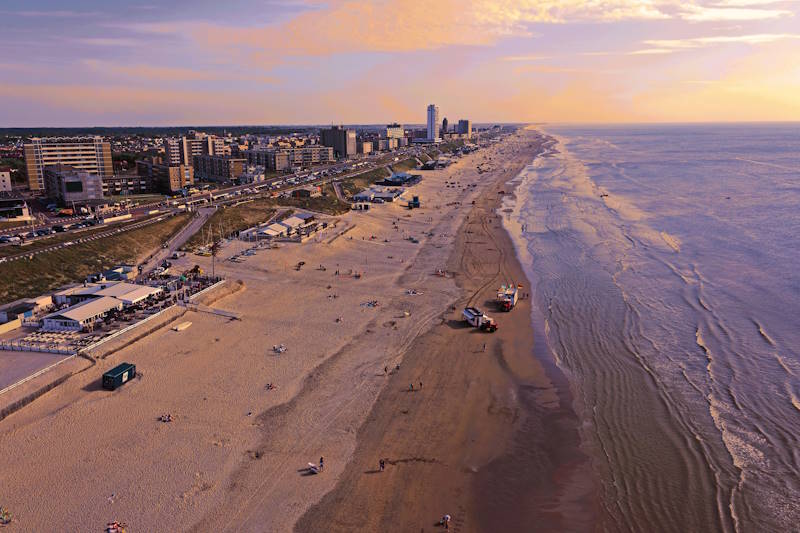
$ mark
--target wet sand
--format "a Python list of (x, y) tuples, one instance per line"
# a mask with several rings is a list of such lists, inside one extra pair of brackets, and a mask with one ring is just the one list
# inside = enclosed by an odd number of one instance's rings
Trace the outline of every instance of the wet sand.
[[(502, 195), (511, 189), (502, 176), (481, 194), (461, 227), (448, 263), (462, 292), (452, 311), (443, 314), (439, 324), (413, 344), (404, 356), (402, 368), (381, 395), (358, 434), (358, 447), (335, 489), (304, 515), (295, 528), (299, 531), (421, 531), (438, 529), (437, 522), (445, 513), (452, 516), (451, 529), (458, 531), (533, 531), (591, 530), (595, 515), (594, 486), (588, 458), (580, 450), (576, 419), (567, 383), (544, 344), (543, 321), (526, 297), (509, 314), (496, 311), (493, 301), (497, 287), (508, 280), (523, 284), (525, 293), (532, 292), (497, 213)], [(459, 313), (465, 305), (478, 305), (499, 321), (500, 329), (492, 335), (464, 326)], [(381, 457), (387, 462), (384, 472), (378, 470)]]
[[(396, 203), (342, 216), (335, 227), (303, 245), (289, 244), (248, 257), (243, 264), (217, 261), (217, 272), (245, 282), (244, 290), (215, 302), (214, 306), (242, 314), (239, 322), (203, 312), (189, 312), (179, 320), (194, 323), (182, 333), (165, 327), (112, 355), (0, 422), (0, 503), (11, 511), (20, 530), (95, 530), (110, 520), (123, 520), (135, 531), (286, 531), (296, 527), (303, 530), (389, 529), (427, 528), (446, 512), (460, 530), (486, 530), (508, 524), (535, 524), (560, 529), (586, 523), (584, 459), (577, 449), (575, 423), (561, 378), (539, 362), (530, 324), (530, 300), (524, 300), (514, 312), (496, 316), (501, 330), (491, 335), (462, 327), (459, 311), (467, 302), (484, 306), (502, 282), (513, 280), (528, 286), (494, 210), (506, 181), (532, 160), (539, 146), (535, 133), (525, 132), (461, 159), (447, 169), (427, 172), (412, 193), (420, 195), (424, 208), (408, 211)], [(122, 361), (136, 362), (139, 378), (112, 393), (99, 389), (101, 373)], [(309, 476), (304, 466), (325, 456), (324, 474)], [(187, 257), (176, 263), (210, 267), (208, 258)], [(221, 252), (221, 260), (246, 246), (235, 242)], [(388, 459), (387, 472), (373, 474), (380, 456)], [(443, 266), (455, 273), (455, 278), (434, 275)], [(270, 348), (285, 343), (287, 352), (277, 355)], [(156, 419), (167, 412), (174, 418), (168, 425)]]

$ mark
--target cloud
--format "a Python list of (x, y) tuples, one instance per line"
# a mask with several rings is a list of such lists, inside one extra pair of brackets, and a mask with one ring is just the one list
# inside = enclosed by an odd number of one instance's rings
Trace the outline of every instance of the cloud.
[(530, 55), (521, 55), (519, 56), (505, 56), (501, 58), (502, 61), (511, 62), (518, 62), (537, 61), (551, 58), (550, 56)]
[(78, 38), (73, 40), (74, 42), (86, 45), (103, 47), (112, 46), (122, 46), (131, 47), (139, 45), (141, 43), (136, 40), (128, 38), (112, 37), (92, 37), (88, 38)]
[(646, 20), (670, 18), (653, 0), (595, 0), (591, 2), (576, 0), (439, 0), (435, 2), (361, 2), (350, 0), (334, 0), (315, 9), (308, 9), (285, 21), (268, 25), (238, 26), (209, 22), (162, 23), (137, 23), (121, 26), (132, 31), (163, 35), (170, 34), (189, 35), (196, 42), (221, 54), (242, 53), (253, 61), (275, 63), (275, 57), (296, 56), (314, 57), (363, 52), (389, 53), (396, 52), (429, 51), (451, 46), (491, 46), (506, 37), (533, 37), (530, 26), (537, 23), (562, 24), (575, 21), (603, 23), (625, 20)]
[(700, 37), (683, 39), (661, 40), (647, 40), (643, 43), (654, 48), (633, 52), (633, 54), (640, 53), (669, 53), (675, 51), (700, 48), (710, 46), (724, 44), (735, 44), (739, 43), (753, 45), (763, 44), (786, 40), (800, 39), (800, 34), (754, 34), (750, 35)]
[(101, 13), (93, 11), (52, 10), (41, 11), (29, 10), (25, 10), (21, 11), (0, 11), (3, 15), (12, 16), (28, 17), (39, 18), (43, 17), (56, 18), (65, 18), (92, 17), (101, 15)]
[(642, 49), (633, 51), (628, 53), (628, 55), (652, 55), (669, 54), (675, 51), (673, 49), (665, 48), (650, 48), (646, 49)]
[(246, 74), (237, 73), (224, 70), (197, 70), (189, 68), (152, 65), (148, 64), (140, 64), (126, 65), (93, 59), (87, 59), (82, 62), (92, 71), (111, 74), (115, 76), (123, 76), (139, 80), (149, 80), (161, 82), (190, 81), (255, 81), (263, 83), (275, 83), (277, 79), (256, 73)]
[[(692, 4), (683, 6), (680, 16), (685, 20), (695, 22), (722, 21), (753, 21), (773, 19), (792, 15), (792, 12), (784, 9), (760, 9), (744, 7), (708, 7)], [(765, 4), (755, 3), (744, 4), (743, 2), (743, 6), (763, 5)]]
[(523, 66), (517, 67), (512, 71), (516, 74), (532, 73), (555, 74), (574, 74), (578, 73), (589, 74), (613, 74), (619, 72), (618, 70), (604, 70), (587, 68), (567, 67), (548, 65), (527, 65)]
[(796, 97), (800, 89), (800, 80), (796, 74), (800, 69), (800, 55), (792, 53), (793, 43), (779, 42), (764, 48), (755, 49), (751, 54), (738, 57), (736, 62), (725, 72), (704, 72), (698, 69), (696, 73), (717, 75), (714, 79), (690, 77), (654, 84), (631, 98), (631, 105), (642, 111), (642, 120), (662, 120), (666, 117), (673, 121), (779, 121), (796, 120), (800, 115), (800, 100)]
[(715, 6), (726, 7), (743, 7), (760, 6), (773, 5), (782, 1), (780, 0), (718, 0), (711, 5)]

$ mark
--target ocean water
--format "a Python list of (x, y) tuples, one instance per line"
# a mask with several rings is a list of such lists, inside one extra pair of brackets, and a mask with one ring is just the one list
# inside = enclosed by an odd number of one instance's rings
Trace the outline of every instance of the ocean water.
[(800, 124), (577, 127), (548, 127), (549, 151), (520, 173), (516, 200), (506, 206), (506, 221), (531, 280), (549, 348), (569, 380), (582, 426), (581, 437), (597, 476), (603, 531), (800, 531)]

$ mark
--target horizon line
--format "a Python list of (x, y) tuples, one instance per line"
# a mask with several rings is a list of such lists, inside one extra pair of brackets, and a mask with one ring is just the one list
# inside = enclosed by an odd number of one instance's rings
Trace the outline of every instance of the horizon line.
[[(733, 120), (729, 121), (622, 121), (618, 122), (610, 121), (530, 121), (512, 122), (490, 121), (472, 121), (473, 126), (481, 125), (522, 126), (573, 125), (599, 126), (606, 125), (722, 125), (745, 124), (800, 124), (800, 120)], [(266, 123), (264, 124), (191, 124), (145, 125), (60, 125), (46, 126), (42, 125), (32, 126), (0, 126), (0, 130), (69, 129), (85, 129), (104, 128), (113, 129), (136, 128), (237, 128), (294, 127), (307, 128), (330, 127), (324, 123)], [(370, 126), (383, 127), (393, 122), (360, 123), (341, 123), (336, 125), (358, 127)], [(405, 126), (415, 126), (424, 127), (426, 123), (400, 123)]]

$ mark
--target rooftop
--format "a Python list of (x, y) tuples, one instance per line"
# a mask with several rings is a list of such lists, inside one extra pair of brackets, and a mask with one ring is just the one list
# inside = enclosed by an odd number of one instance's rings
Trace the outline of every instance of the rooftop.
[(78, 322), (82, 322), (107, 312), (113, 309), (121, 308), (122, 302), (114, 298), (106, 296), (88, 301), (71, 307), (65, 310), (48, 315), (44, 318), (56, 318), (60, 317)]
[(129, 283), (119, 282), (117, 283), (109, 284), (102, 284), (101, 286), (102, 288), (94, 293), (95, 295), (102, 296), (121, 297), (145, 287)]

